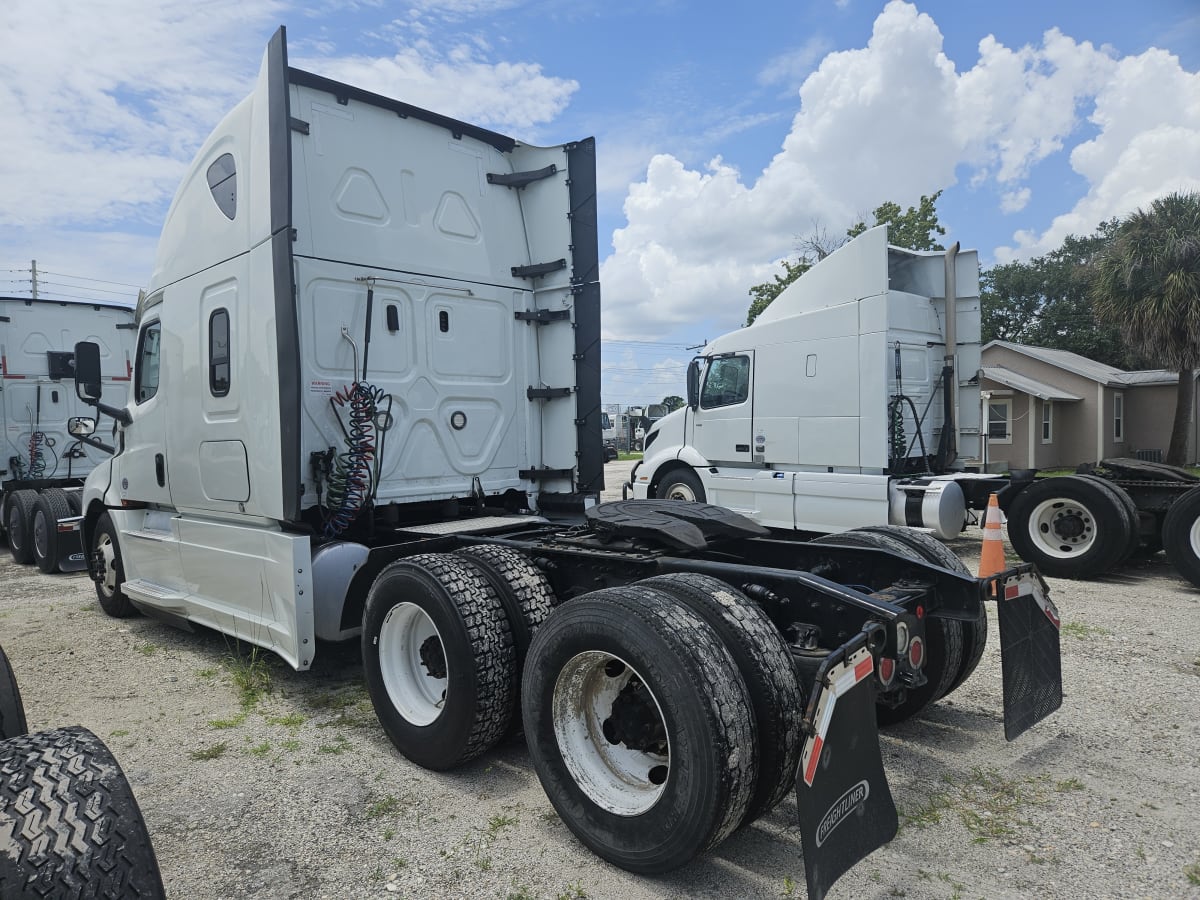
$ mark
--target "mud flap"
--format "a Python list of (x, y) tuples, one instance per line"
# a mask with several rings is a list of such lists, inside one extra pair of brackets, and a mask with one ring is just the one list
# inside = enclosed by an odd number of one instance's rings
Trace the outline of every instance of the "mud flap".
[(883, 768), (876, 718), (875, 659), (866, 646), (868, 635), (864, 631), (826, 658), (818, 671), (804, 722), (806, 737), (797, 780), (797, 803), (809, 899), (820, 900), (841, 875), (897, 834), (898, 817)]
[(1005, 736), (1010, 741), (1059, 708), (1062, 702), (1062, 683), (1060, 645), (1060, 617), (1041, 576), (1032, 565), (1028, 564), (994, 575), (994, 586), (988, 593), (997, 598), (1001, 649)]
[(81, 526), (84, 516), (75, 516), (57, 521), (57, 557), (58, 571), (65, 572), (81, 571), (87, 568), (87, 564), (82, 545), (82, 535)]

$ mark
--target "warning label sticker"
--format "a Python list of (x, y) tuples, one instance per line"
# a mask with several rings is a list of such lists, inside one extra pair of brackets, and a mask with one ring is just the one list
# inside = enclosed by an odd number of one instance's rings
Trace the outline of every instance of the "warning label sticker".
[(309, 392), (314, 394), (327, 395), (332, 395), (333, 389), (332, 382), (325, 380), (311, 380), (309, 384)]

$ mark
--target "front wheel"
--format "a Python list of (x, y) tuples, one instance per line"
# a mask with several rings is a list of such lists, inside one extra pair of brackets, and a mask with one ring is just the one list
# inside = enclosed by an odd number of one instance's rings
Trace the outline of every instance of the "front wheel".
[(757, 775), (756, 733), (748, 690), (732, 657), (710, 626), (675, 599), (658, 590), (634, 585), (597, 591), (575, 599), (555, 610), (534, 638), (525, 669), (522, 702), (524, 728), (534, 769), (554, 808), (576, 837), (602, 858), (622, 868), (642, 874), (658, 874), (678, 868), (728, 836), (744, 818), (754, 795)]
[(1173, 503), (1166, 514), (1162, 531), (1162, 542), (1169, 560), (1182, 575), (1195, 586), (1200, 587), (1200, 488), (1193, 488)]
[(656, 498), (674, 500), (700, 502), (706, 502), (706, 493), (698, 476), (689, 469), (676, 469), (663, 477), (658, 486), (655, 493)]
[(117, 529), (106, 511), (98, 518), (93, 537), (89, 563), (100, 606), (107, 615), (117, 618), (124, 618), (136, 615), (138, 611), (121, 589), (125, 579), (120, 551), (117, 539)]

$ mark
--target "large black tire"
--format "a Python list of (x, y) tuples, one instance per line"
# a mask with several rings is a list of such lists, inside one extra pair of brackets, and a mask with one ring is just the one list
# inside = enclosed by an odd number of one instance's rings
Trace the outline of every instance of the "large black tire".
[(121, 589), (125, 579), (116, 526), (106, 511), (97, 520), (92, 539), (89, 564), (100, 606), (107, 615), (117, 618), (124, 618), (136, 615), (138, 611)]
[[(923, 669), (927, 682), (917, 687), (908, 689), (905, 700), (893, 707), (881, 701), (877, 706), (877, 721), (884, 726), (896, 724), (915, 716), (950, 691), (964, 665), (964, 645), (963, 622), (929, 615), (925, 620), (926, 662)], [(912, 559), (924, 559), (913, 547), (890, 534), (857, 529), (818, 538), (811, 543), (887, 550)]]
[(1106, 479), (1096, 475), (1084, 474), (1075, 476), (1084, 478), (1094, 483), (1109, 495), (1118, 505), (1128, 525), (1129, 535), (1122, 561), (1129, 559), (1138, 549), (1141, 543), (1139, 518), (1136, 506), (1132, 498), (1123, 490)]
[(516, 654), (517, 678), (524, 661), (532, 636), (550, 614), (558, 601), (546, 576), (522, 553), (512, 548), (498, 545), (477, 545), (458, 551), (456, 555), (466, 560), (494, 589), (501, 600), (511, 628)]
[(5, 652), (0, 647), (0, 741), (27, 733), (28, 728), (23, 705), (15, 675)]
[(35, 561), (41, 571), (48, 574), (58, 571), (59, 535), (57, 528), (57, 521), (62, 518), (69, 518), (72, 514), (71, 508), (64, 491), (56, 488), (49, 488), (42, 491), (35, 504), (32, 520), (31, 535)]
[[(958, 555), (938, 539), (922, 531), (893, 525), (874, 525), (863, 527), (857, 530), (889, 534), (909, 545), (923, 559), (948, 570), (971, 577), (975, 577)], [(985, 651), (988, 633), (988, 620), (986, 604), (981, 601), (978, 607), (978, 616), (975, 622), (959, 622), (962, 628), (964, 652), (961, 667), (943, 696), (950, 694), (971, 676), (980, 662)]]
[(525, 669), (522, 703), (524, 726), (533, 766), (555, 810), (580, 841), (605, 860), (635, 873), (656, 874), (676, 869), (724, 839), (742, 823), (756, 788), (755, 724), (747, 689), (728, 650), (710, 627), (671, 596), (654, 589), (631, 585), (589, 593), (557, 608), (534, 638)]
[(706, 494), (700, 479), (690, 468), (676, 468), (665, 475), (659, 483), (655, 491), (655, 498), (660, 499), (668, 499), (701, 502), (706, 502)]
[(164, 890), (154, 850), (141, 812), (122, 769), (104, 743), (84, 727), (71, 727), (19, 737), (0, 743), (0, 895), (7, 900), (45, 900), (49, 898), (165, 898)]
[(772, 809), (792, 791), (804, 740), (799, 724), (803, 716), (805, 697), (788, 649), (779, 631), (760, 607), (740, 591), (713, 577), (692, 573), (677, 573), (654, 577), (638, 583), (643, 586), (660, 590), (672, 596), (711, 626), (732, 656), (748, 689), (758, 737), (757, 786), (742, 824), (749, 824)]
[(516, 663), (511, 629), (498, 594), (468, 561), (449, 554), (425, 554), (394, 562), (377, 576), (368, 594), (363, 617), (362, 654), (368, 691), (376, 713), (389, 739), (404, 756), (422, 767), (439, 771), (450, 770), (486, 752), (508, 731), (516, 703)]
[(1090, 478), (1072, 475), (1035, 480), (1011, 502), (1008, 512), (1008, 536), (1013, 547), (1023, 560), (1035, 563), (1043, 573), (1056, 577), (1085, 578), (1102, 574), (1123, 560), (1130, 541), (1130, 526), (1121, 503), (1109, 492)]
[(32, 490), (18, 490), (8, 495), (6, 506), (6, 523), (10, 553), (15, 562), (22, 564), (31, 564), (34, 560), (31, 532), (33, 511), (37, 500), (37, 492)]
[(1200, 486), (1190, 490), (1177, 499), (1169, 508), (1163, 524), (1162, 538), (1168, 559), (1185, 579), (1200, 588)]
[(82, 514), (82, 491), (78, 490), (73, 490), (69, 491), (64, 491), (64, 496), (66, 497), (71, 510), (71, 515), (77, 516)]

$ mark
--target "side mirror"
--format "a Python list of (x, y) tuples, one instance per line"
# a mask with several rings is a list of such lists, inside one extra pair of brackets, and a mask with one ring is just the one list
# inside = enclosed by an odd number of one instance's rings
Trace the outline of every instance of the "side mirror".
[(79, 437), (83, 437), (95, 433), (96, 421), (93, 417), (80, 417), (69, 417), (67, 425), (67, 430), (72, 436)]
[(689, 365), (687, 373), (687, 404), (690, 408), (694, 409), (698, 408), (701, 358), (694, 358)]
[(75, 345), (75, 377), (76, 391), (79, 398), (85, 402), (98, 401), (102, 392), (102, 384), (99, 346), (94, 342), (80, 342)]

